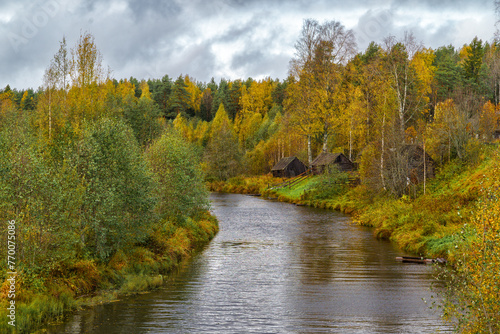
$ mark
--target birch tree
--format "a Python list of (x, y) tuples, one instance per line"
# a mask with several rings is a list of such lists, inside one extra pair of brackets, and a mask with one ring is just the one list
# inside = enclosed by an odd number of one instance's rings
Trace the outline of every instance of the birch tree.
[[(301, 35), (295, 46), (296, 51), (295, 56), (290, 63), (290, 73), (298, 83), (295, 87), (295, 92), (302, 95), (291, 95), (288, 105), (294, 105), (303, 113), (301, 117), (307, 119), (308, 123), (305, 127), (301, 125), (301, 130), (310, 133), (304, 133), (308, 138), (309, 144), (313, 135), (323, 135), (323, 150), (327, 151), (329, 134), (334, 130), (341, 112), (340, 95), (342, 71), (347, 61), (353, 57), (356, 51), (356, 45), (353, 32), (347, 29), (337, 21), (327, 21), (322, 24), (315, 20), (309, 19), (304, 21)], [(310, 163), (312, 152), (308, 143), (308, 152)]]

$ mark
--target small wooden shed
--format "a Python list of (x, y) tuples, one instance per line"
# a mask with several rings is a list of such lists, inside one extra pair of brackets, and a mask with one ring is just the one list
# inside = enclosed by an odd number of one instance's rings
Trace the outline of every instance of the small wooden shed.
[(294, 177), (303, 173), (308, 169), (297, 157), (293, 156), (291, 157), (286, 157), (281, 159), (271, 170), (274, 177)]
[(311, 167), (313, 174), (321, 174), (325, 172), (331, 166), (337, 166), (340, 171), (351, 171), (355, 169), (355, 165), (342, 153), (333, 153), (323, 152), (317, 156), (312, 163)]
[(408, 177), (413, 184), (418, 184), (424, 182), (424, 174), (426, 179), (435, 178), (435, 163), (433, 159), (425, 152), (421, 146), (415, 145), (405, 145), (403, 148), (403, 152), (407, 154), (408, 160)]

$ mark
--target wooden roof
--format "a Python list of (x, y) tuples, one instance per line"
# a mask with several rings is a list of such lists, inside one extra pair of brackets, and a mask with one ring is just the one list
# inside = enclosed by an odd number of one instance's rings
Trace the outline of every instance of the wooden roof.
[(280, 160), (271, 170), (282, 170), (286, 168), (296, 157), (294, 156), (290, 157), (285, 157)]
[(310, 165), (314, 166), (325, 166), (330, 164), (334, 162), (342, 153), (333, 153), (323, 152), (317, 156)]

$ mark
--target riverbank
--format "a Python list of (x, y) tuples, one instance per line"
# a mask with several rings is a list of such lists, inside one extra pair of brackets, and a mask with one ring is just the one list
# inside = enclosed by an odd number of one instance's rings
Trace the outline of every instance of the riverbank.
[[(93, 260), (81, 260), (77, 262), (63, 263), (53, 268), (42, 278), (27, 272), (21, 272), (17, 274), (16, 290), (15, 327), (8, 325), (7, 321), (2, 321), (0, 325), (0, 333), (42, 333), (41, 327), (58, 320), (68, 313), (80, 308), (115, 301), (125, 296), (153, 290), (164, 284), (164, 276), (171, 272), (182, 262), (200, 250), (214, 237), (218, 230), (218, 220), (207, 211), (199, 215), (196, 220), (188, 218), (183, 224), (171, 223), (165, 224), (161, 229), (152, 232), (146, 242), (115, 253), (107, 263), (98, 263)], [(0, 316), (7, 320), (7, 299), (2, 297), (9, 291), (7, 284), (3, 284), (1, 292), (2, 296)]]
[(280, 183), (283, 179), (277, 179), (267, 176), (245, 178), (241, 177), (231, 179), (224, 183), (210, 184), (209, 189), (218, 191), (242, 193), (258, 193), (264, 196), (287, 202), (320, 208), (337, 210), (351, 215), (356, 223), (374, 228), (374, 233), (377, 238), (389, 239), (404, 251), (421, 256), (436, 257), (444, 257), (454, 261), (456, 243), (455, 236), (462, 227), (471, 220), (477, 208), (477, 203), (483, 197), (482, 190), (487, 189), (496, 177), (494, 168), (500, 161), (497, 154), (492, 150), (483, 154), (475, 165), (465, 165), (455, 161), (444, 165), (437, 173), (436, 178), (428, 182), (425, 194), (420, 188), (414, 197), (405, 196), (397, 199), (383, 192), (376, 193), (363, 184), (351, 187), (347, 186), (342, 190), (327, 198), (317, 195), (324, 192), (317, 176), (312, 176), (290, 187), (273, 189), (267, 186)]

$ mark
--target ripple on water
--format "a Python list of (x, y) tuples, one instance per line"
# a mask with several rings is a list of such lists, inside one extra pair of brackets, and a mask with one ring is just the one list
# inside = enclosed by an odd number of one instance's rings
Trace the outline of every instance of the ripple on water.
[(55, 327), (51, 333), (210, 333), (426, 333), (452, 331), (442, 323), (439, 315), (428, 309), (422, 298), (430, 299), (432, 276), (431, 267), (420, 265), (407, 265), (396, 262), (394, 257), (404, 255), (389, 243), (374, 239), (372, 230), (352, 224), (347, 216), (335, 212), (296, 206), (244, 195), (212, 194), (213, 212), (219, 219), (220, 232), (207, 248), (184, 267), (159, 291), (126, 299), (122, 302), (106, 305), (78, 313), (61, 326)]

